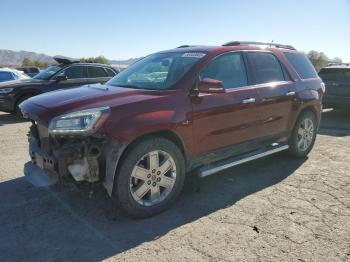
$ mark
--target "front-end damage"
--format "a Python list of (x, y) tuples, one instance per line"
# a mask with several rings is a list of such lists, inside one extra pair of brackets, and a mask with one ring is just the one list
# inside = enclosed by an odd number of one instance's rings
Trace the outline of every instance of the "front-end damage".
[(114, 180), (117, 164), (124, 146), (111, 137), (97, 133), (92, 134), (88, 136), (80, 135), (69, 136), (65, 135), (59, 135), (51, 136), (46, 126), (33, 121), (28, 137), (29, 143), (29, 153), (32, 160), (24, 166), (24, 172), (29, 181), (36, 186), (49, 186), (54, 184), (69, 176), (73, 177), (75, 181), (80, 182), (85, 181), (89, 183), (102, 182), (110, 196), (112, 193)]

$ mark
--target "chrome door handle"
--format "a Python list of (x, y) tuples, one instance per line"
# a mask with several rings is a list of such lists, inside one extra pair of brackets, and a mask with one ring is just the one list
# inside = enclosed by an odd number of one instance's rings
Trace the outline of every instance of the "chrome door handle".
[(250, 98), (242, 100), (242, 103), (245, 104), (255, 103), (256, 99), (255, 101), (255, 98)]
[(294, 96), (296, 93), (294, 91), (290, 91), (286, 93), (286, 96)]

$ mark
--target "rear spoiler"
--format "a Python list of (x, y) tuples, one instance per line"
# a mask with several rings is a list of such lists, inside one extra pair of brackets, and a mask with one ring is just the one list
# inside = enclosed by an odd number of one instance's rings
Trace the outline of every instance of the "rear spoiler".
[(57, 63), (66, 65), (80, 62), (80, 60), (78, 59), (66, 57), (60, 56), (56, 56), (52, 58), (57, 62)]

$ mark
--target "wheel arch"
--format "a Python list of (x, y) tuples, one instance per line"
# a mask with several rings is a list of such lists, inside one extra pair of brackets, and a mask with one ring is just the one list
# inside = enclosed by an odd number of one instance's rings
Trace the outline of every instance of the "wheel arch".
[(153, 138), (163, 138), (167, 139), (172, 142), (177, 146), (178, 146), (181, 151), (183, 155), (185, 160), (185, 165), (187, 162), (187, 157), (186, 148), (184, 143), (181, 137), (176, 132), (169, 130), (162, 130), (160, 131), (152, 132), (144, 134), (136, 138), (130, 142), (123, 148), (117, 161), (117, 163), (114, 174), (113, 181), (112, 190), (109, 195), (112, 195), (114, 191), (115, 187), (115, 179), (125, 158), (130, 150), (136, 146), (139, 143), (145, 140)]
[(312, 112), (315, 116), (317, 121), (317, 127), (319, 126), (320, 118), (320, 112), (319, 114), (315, 107), (316, 106), (310, 105), (308, 106), (307, 106), (301, 109), (299, 113), (296, 118), (293, 126), (295, 126), (295, 124), (299, 118), (302, 114), (308, 111)]
[(27, 91), (22, 93), (16, 98), (15, 102), (14, 106), (15, 104), (15, 109), (16, 107), (17, 106), (19, 101), (23, 98), (28, 96), (29, 97), (35, 96), (40, 94), (40, 92), (33, 90), (29, 90)]

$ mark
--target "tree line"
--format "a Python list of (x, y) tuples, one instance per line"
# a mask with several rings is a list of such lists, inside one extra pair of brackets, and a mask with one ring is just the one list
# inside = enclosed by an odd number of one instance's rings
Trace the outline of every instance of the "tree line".
[(318, 72), (322, 67), (324, 67), (326, 66), (330, 63), (342, 63), (342, 59), (338, 57), (336, 57), (332, 59), (322, 52), (318, 52), (313, 50), (309, 52), (308, 51), (307, 56)]
[[(326, 66), (330, 63), (342, 63), (342, 59), (337, 57), (336, 57), (332, 59), (322, 52), (320, 52), (312, 50), (306, 54), (318, 72), (322, 67)], [(39, 60), (30, 60), (32, 59), (25, 58), (22, 63), (22, 66), (33, 66), (41, 68), (45, 68), (51, 65), (52, 65), (52, 63), (37, 61)], [(80, 62), (88, 63), (92, 63), (109, 64), (109, 60), (103, 56), (99, 56), (97, 57), (92, 57), (82, 58), (81, 57)]]

